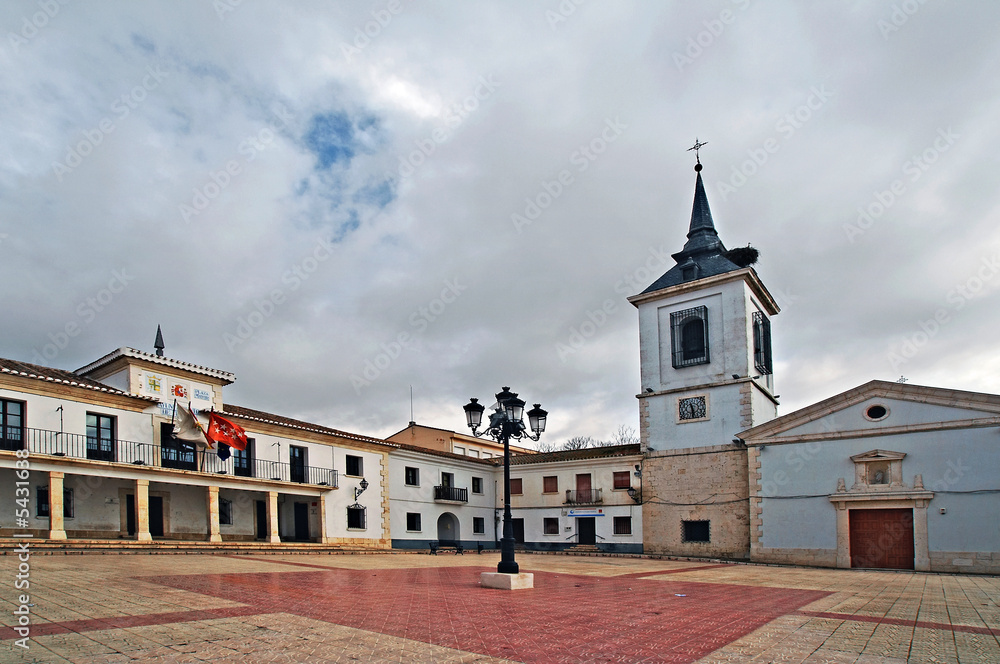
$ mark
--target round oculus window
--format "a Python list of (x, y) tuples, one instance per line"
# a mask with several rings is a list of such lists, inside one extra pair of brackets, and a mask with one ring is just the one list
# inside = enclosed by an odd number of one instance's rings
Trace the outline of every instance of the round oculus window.
[(884, 419), (888, 416), (888, 412), (887, 408), (881, 405), (872, 405), (866, 409), (865, 416), (867, 419), (875, 421)]

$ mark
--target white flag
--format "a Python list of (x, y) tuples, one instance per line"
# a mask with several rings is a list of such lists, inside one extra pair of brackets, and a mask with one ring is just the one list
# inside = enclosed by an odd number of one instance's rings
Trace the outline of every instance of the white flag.
[(189, 406), (185, 407), (175, 401), (173, 430), (172, 434), (174, 438), (185, 441), (195, 443), (203, 447), (207, 446), (212, 447), (208, 441), (204, 433), (203, 427), (191, 411)]

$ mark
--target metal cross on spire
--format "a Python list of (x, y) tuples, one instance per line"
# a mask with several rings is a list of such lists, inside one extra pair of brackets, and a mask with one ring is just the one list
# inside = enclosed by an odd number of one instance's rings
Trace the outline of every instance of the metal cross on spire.
[(699, 166), (700, 162), (699, 152), (700, 148), (708, 144), (705, 142), (700, 142), (697, 137), (693, 146), (686, 151), (694, 150), (696, 153), (696, 161)]

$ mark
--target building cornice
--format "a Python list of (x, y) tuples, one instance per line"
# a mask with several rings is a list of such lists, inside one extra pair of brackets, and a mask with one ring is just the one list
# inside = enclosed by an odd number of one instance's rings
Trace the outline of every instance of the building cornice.
[(753, 268), (747, 267), (738, 270), (691, 281), (650, 292), (630, 296), (627, 300), (637, 308), (644, 303), (684, 294), (695, 293), (716, 286), (735, 281), (744, 281), (759, 299), (762, 306), (768, 315), (775, 315), (780, 312), (780, 308)]
[(122, 347), (79, 369), (75, 373), (83, 375), (90, 374), (115, 363), (130, 364), (137, 364), (129, 360), (138, 360), (140, 364), (156, 367), (168, 367), (181, 370), (191, 374), (213, 378), (224, 386), (233, 383), (236, 379), (235, 374), (228, 372), (165, 357), (158, 356), (128, 347)]

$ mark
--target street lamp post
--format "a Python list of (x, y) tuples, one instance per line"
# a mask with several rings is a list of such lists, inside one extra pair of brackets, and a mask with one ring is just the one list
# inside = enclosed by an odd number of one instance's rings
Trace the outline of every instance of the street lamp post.
[[(497, 567), (497, 573), (518, 575), (519, 569), (515, 560), (510, 501), (510, 439), (520, 440), (524, 437), (537, 442), (545, 428), (548, 413), (537, 404), (528, 412), (529, 426), (532, 433), (528, 432), (523, 421), (524, 401), (520, 399), (505, 386), (501, 393), (495, 394), (497, 402), (496, 410), (490, 414), (489, 422), (483, 433), (504, 444), (504, 511), (501, 544), (501, 560)], [(472, 430), (473, 436), (478, 435), (485, 408), (475, 397), (464, 407), (468, 425)]]

